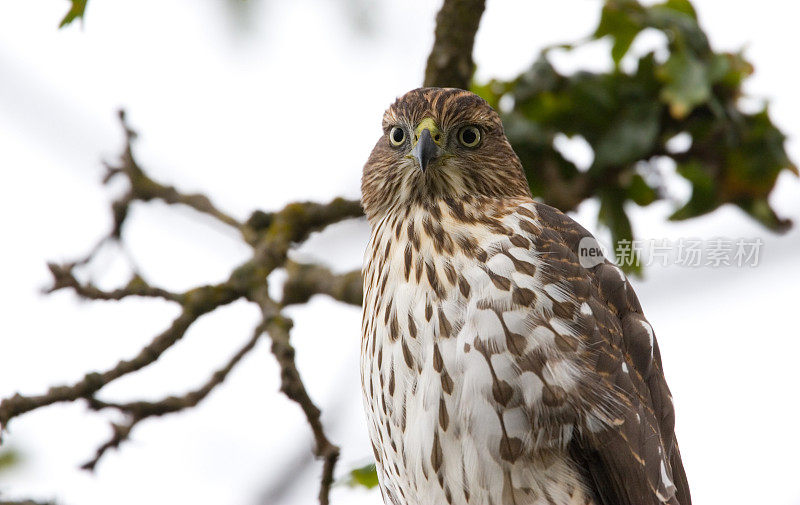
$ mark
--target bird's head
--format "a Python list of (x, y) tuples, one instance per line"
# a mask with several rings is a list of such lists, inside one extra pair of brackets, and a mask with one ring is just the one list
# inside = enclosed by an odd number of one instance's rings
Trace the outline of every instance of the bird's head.
[(383, 134), (374, 148), (364, 168), (362, 180), (362, 204), (371, 223), (392, 210), (414, 205), (425, 205), (433, 203), (438, 199), (483, 196), (494, 198), (529, 196), (529, 190), (520, 162), (507, 140), (499, 116), (485, 100), (470, 92), (452, 88), (421, 88), (409, 92), (398, 99), (385, 113), (383, 119)]

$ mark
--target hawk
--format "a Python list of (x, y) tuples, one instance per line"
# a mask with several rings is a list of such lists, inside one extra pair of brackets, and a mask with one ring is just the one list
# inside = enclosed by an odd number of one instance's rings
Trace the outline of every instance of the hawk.
[(674, 433), (674, 412), (654, 333), (629, 282), (618, 267), (603, 258), (586, 268), (581, 264), (577, 246), (592, 235), (562, 212), (532, 200), (520, 162), (505, 137), (500, 117), (482, 98), (460, 89), (421, 88), (400, 97), (383, 115), (383, 132), (363, 169), (362, 203), (372, 231), (365, 257), (361, 373), (365, 408), (384, 502), (391, 505), (472, 504), (488, 505), (577, 504), (608, 505), (690, 505), (690, 493)]

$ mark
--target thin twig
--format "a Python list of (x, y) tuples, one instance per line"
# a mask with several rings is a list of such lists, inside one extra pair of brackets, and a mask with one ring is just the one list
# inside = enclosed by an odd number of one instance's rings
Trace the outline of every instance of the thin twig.
[(183, 299), (181, 295), (156, 287), (151, 286), (139, 276), (134, 276), (126, 286), (110, 291), (101, 290), (91, 283), (80, 283), (74, 274), (75, 263), (60, 264), (48, 263), (48, 267), (53, 277), (53, 285), (44, 291), (49, 294), (58, 290), (70, 288), (81, 298), (94, 300), (117, 301), (132, 296), (159, 298), (173, 302), (182, 303)]
[(267, 287), (261, 285), (247, 294), (249, 300), (259, 305), (266, 325), (266, 330), (272, 341), (271, 351), (279, 365), (281, 372), (281, 392), (300, 406), (310, 427), (315, 440), (314, 455), (323, 461), (323, 466), (318, 497), (320, 505), (329, 505), (330, 489), (333, 483), (335, 467), (339, 457), (340, 449), (328, 439), (321, 421), (321, 411), (310, 398), (295, 362), (295, 350), (291, 344), (290, 333), (293, 322), (281, 314), (282, 306), (276, 303), (269, 297)]
[(323, 467), (318, 498), (320, 505), (328, 505), (331, 486), (334, 480), (334, 470), (340, 454), (339, 447), (331, 443), (326, 435), (320, 419), (321, 413), (319, 409), (310, 398), (301, 378), (294, 359), (295, 351), (290, 342), (290, 329), (292, 324), (290, 320), (282, 316), (275, 316), (268, 325), (267, 330), (272, 340), (271, 350), (281, 368), (281, 391), (301, 407), (315, 439), (315, 454), (318, 458), (323, 460)]
[[(141, 168), (136, 161), (132, 149), (132, 143), (136, 138), (138, 134), (127, 124), (125, 110), (120, 110), (117, 115), (125, 133), (125, 147), (118, 166), (106, 164), (107, 172), (104, 180), (105, 184), (117, 175), (125, 175), (130, 184), (129, 193), (119, 200), (120, 205), (126, 206), (131, 202), (136, 200), (145, 202), (155, 199), (160, 200), (168, 204), (182, 204), (190, 207), (199, 212), (209, 215), (226, 224), (239, 230), (244, 227), (238, 220), (223, 212), (213, 205), (209, 198), (203, 194), (185, 194), (180, 192), (173, 186), (161, 184), (148, 176)], [(116, 228), (120, 227), (124, 218), (124, 214), (119, 224)]]
[(87, 398), (90, 409), (97, 410), (109, 408), (115, 409), (127, 415), (130, 419), (124, 424), (112, 423), (112, 436), (108, 441), (98, 448), (95, 455), (92, 459), (80, 467), (87, 470), (93, 470), (100, 459), (108, 449), (116, 448), (129, 437), (131, 431), (138, 423), (150, 417), (157, 417), (195, 407), (203, 400), (218, 386), (224, 381), (233, 369), (255, 346), (265, 330), (263, 322), (255, 327), (251, 337), (229, 360), (223, 367), (214, 372), (202, 387), (180, 396), (170, 396), (159, 401), (153, 402), (142, 401), (123, 403), (106, 402), (93, 397)]
[(133, 359), (120, 361), (116, 366), (103, 372), (94, 372), (86, 374), (83, 379), (71, 385), (56, 386), (49, 389), (46, 394), (35, 396), (24, 396), (17, 394), (0, 402), (0, 425), (5, 429), (12, 418), (39, 408), (61, 402), (72, 401), (82, 398), (89, 399), (98, 391), (107, 384), (123, 376), (138, 370), (156, 361), (163, 352), (183, 336), (190, 325), (199, 317), (191, 312), (183, 311), (173, 322), (169, 328), (160, 334)]

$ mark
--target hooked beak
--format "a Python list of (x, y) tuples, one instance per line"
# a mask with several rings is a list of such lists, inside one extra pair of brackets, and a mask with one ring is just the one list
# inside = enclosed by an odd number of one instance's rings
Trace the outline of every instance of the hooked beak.
[(430, 119), (425, 119), (420, 123), (415, 132), (416, 142), (413, 147), (412, 152), (413, 157), (417, 160), (421, 171), (425, 172), (430, 163), (440, 157), (443, 151), (439, 145), (440, 134), (437, 125)]

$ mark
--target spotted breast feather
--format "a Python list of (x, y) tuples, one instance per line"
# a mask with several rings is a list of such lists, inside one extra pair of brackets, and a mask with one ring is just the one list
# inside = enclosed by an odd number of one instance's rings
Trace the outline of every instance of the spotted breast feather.
[(605, 260), (588, 270), (580, 265), (576, 252), (580, 240), (591, 235), (573, 221), (553, 208), (524, 199), (504, 203), (471, 197), (463, 201), (448, 199), (396, 215), (389, 214), (374, 228), (365, 271), (365, 313), (361, 356), (365, 401), (384, 499), (393, 504), (469, 503), (522, 504), (590, 504), (605, 505), (690, 504), (688, 489), (673, 431), (674, 419), (671, 398), (663, 377), (657, 342), (628, 281), (618, 268)]

